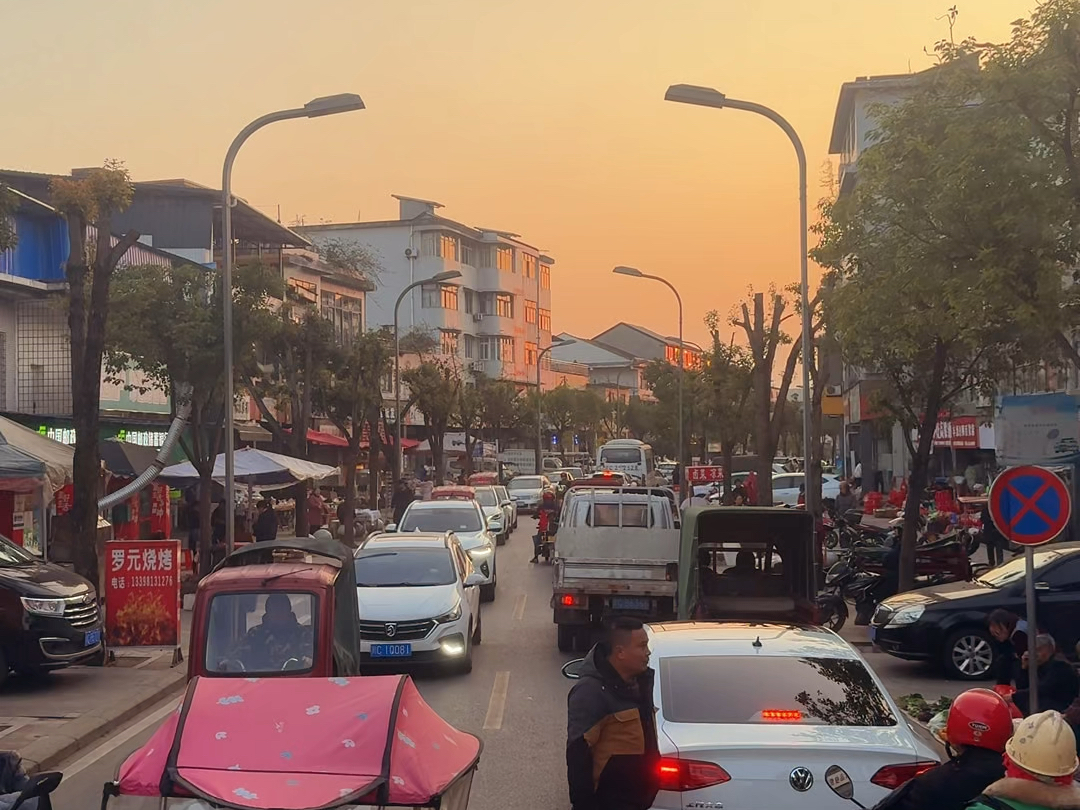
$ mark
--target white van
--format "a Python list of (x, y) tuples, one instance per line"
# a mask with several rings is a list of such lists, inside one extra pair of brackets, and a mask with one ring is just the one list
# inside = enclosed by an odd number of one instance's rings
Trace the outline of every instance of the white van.
[(635, 439), (618, 439), (607, 442), (597, 450), (597, 470), (609, 470), (626, 473), (643, 483), (648, 473), (655, 469), (655, 461), (651, 446)]

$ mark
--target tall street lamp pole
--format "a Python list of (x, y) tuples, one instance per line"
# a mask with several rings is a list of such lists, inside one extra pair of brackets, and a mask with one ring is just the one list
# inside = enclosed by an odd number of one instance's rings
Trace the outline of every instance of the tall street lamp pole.
[(541, 378), (542, 360), (545, 355), (549, 353), (552, 349), (561, 344), (553, 343), (538, 353), (537, 358), (536, 389), (537, 401), (537, 439), (535, 459), (536, 473), (539, 475), (543, 473), (542, 466), (542, 454), (543, 450), (542, 431), (542, 413)]
[(678, 459), (683, 476), (686, 466), (685, 462), (683, 388), (685, 372), (685, 345), (683, 335), (683, 305), (681, 297), (675, 286), (661, 276), (646, 274), (636, 268), (624, 266), (614, 267), (613, 272), (617, 274), (657, 281), (668, 287), (674, 294), (678, 304), (678, 312), (679, 372), (677, 384), (678, 388), (678, 438), (679, 444)]
[[(690, 85), (671, 85), (665, 93), (665, 100), (720, 109), (728, 108), (756, 113), (767, 118), (781, 128), (790, 140), (794, 148), (798, 163), (800, 214), (800, 276), (802, 320), (802, 338), (801, 343), (803, 392), (803, 438), (805, 462), (804, 468), (808, 468), (811, 457), (811, 442), (812, 426), (810, 380), (810, 365), (812, 354), (811, 314), (809, 309), (807, 167), (805, 151), (801, 140), (796, 131), (788, 121), (771, 108), (752, 102), (729, 98), (715, 89)], [(806, 488), (806, 509), (816, 514), (820, 493)]]
[(399, 481), (403, 470), (402, 427), (403, 417), (401, 411), (400, 354), (399, 313), (400, 305), (408, 294), (414, 289), (423, 285), (446, 282), (461, 277), (461, 271), (451, 270), (438, 273), (429, 278), (416, 281), (404, 287), (396, 300), (394, 310), (394, 342), (395, 346), (394, 361), (395, 413), (396, 432), (395, 441), (395, 453)]
[(225, 385), (225, 495), (228, 512), (226, 523), (226, 551), (232, 552), (235, 540), (235, 522), (233, 516), (235, 501), (234, 460), (234, 365), (232, 291), (233, 252), (231, 179), (234, 162), (241, 147), (253, 133), (271, 123), (298, 118), (312, 118), (365, 109), (365, 105), (358, 94), (339, 94), (315, 99), (300, 108), (272, 112), (254, 120), (239, 132), (228, 149), (223, 166), (222, 181), (222, 237), (223, 255), (222, 278), (223, 314), (223, 342)]

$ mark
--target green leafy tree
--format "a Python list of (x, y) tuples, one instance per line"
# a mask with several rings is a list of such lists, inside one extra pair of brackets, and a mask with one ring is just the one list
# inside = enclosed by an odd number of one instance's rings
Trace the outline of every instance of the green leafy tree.
[(986, 106), (969, 103), (978, 94), (978, 74), (961, 66), (927, 75), (909, 101), (877, 111), (876, 142), (860, 156), (858, 184), (850, 195), (822, 204), (815, 259), (836, 274), (836, 285), (824, 295), (824, 315), (830, 331), (840, 339), (846, 362), (882, 375), (890, 387), (881, 405), (901, 422), (912, 460), (901, 557), (900, 587), (912, 587), (918, 514), (938, 415), (966, 391), (981, 388), (989, 392), (1019, 351), (1036, 358), (1052, 343), (1047, 331), (1056, 331), (1062, 312), (1062, 271), (1058, 256), (1044, 249), (1059, 226), (1057, 202), (1040, 185), (1044, 159), (1031, 150), (1028, 140), (1008, 133), (1017, 126), (1016, 119), (990, 120)]
[[(705, 321), (712, 338), (712, 350), (705, 357), (705, 374), (709, 385), (710, 401), (717, 436), (721, 446), (722, 464), (726, 481), (731, 479), (735, 448), (750, 431), (750, 409), (753, 374), (753, 363), (744, 347), (735, 345), (733, 340), (727, 343), (722, 341), (719, 331), (720, 320), (717, 312), (709, 312)], [(724, 495), (726, 504), (733, 504), (734, 488), (727, 487)]]
[(545, 393), (542, 398), (542, 406), (544, 418), (554, 431), (559, 451), (564, 452), (566, 435), (576, 427), (580, 420), (579, 407), (579, 399), (575, 390), (564, 383)]
[[(224, 397), (223, 315), (220, 276), (202, 268), (186, 265), (166, 270), (153, 266), (128, 267), (116, 276), (111, 295), (112, 316), (108, 333), (108, 368), (114, 377), (125, 368), (137, 368), (145, 374), (149, 385), (168, 395), (174, 409), (189, 402), (192, 409), (187, 434), (180, 440), (185, 453), (199, 474), (199, 576), (209, 573), (211, 562), (211, 521), (213, 470), (218, 454), (223, 451), (223, 425), (227, 404)], [(233, 297), (235, 361), (239, 369), (253, 362), (257, 343), (261, 341), (267, 321), (275, 316), (269, 303), (281, 280), (272, 269), (256, 264), (238, 266), (234, 279)]]
[[(502, 441), (505, 432), (514, 426), (522, 399), (515, 384), (508, 380), (495, 380), (487, 378), (482, 378), (478, 380), (477, 389), (480, 397), (481, 423), (495, 441)], [(535, 415), (531, 421), (535, 424)]]
[(659, 403), (634, 397), (627, 403), (623, 420), (626, 428), (632, 437), (655, 446), (659, 439), (660, 434), (659, 421)]
[[(350, 344), (335, 348), (328, 356), (328, 373), (319, 377), (314, 391), (313, 406), (336, 426), (348, 442), (343, 466), (345, 481), (345, 514), (353, 514), (356, 506), (355, 478), (364, 425), (369, 425), (369, 434), (374, 438), (382, 405), (381, 380), (391, 367), (393, 360), (393, 344), (383, 332), (365, 332), (356, 336)], [(345, 522), (344, 542), (350, 546), (354, 543), (354, 521)]]
[(73, 423), (76, 433), (73, 467), (73, 504), (71, 512), (71, 525), (74, 536), (73, 559), (75, 570), (95, 584), (99, 583), (98, 517), (97, 504), (100, 486), (100, 462), (99, 437), (101, 379), (110, 306), (110, 289), (117, 266), (140, 236), (135, 230), (129, 231), (113, 243), (112, 217), (130, 206), (134, 191), (127, 170), (118, 162), (110, 161), (102, 168), (90, 170), (75, 177), (57, 177), (51, 183), (52, 204), (65, 218), (68, 228), (69, 256), (64, 268), (68, 289), (68, 322), (70, 333), (70, 361)]
[(5, 252), (15, 247), (17, 243), (17, 236), (12, 218), (17, 208), (17, 197), (6, 186), (0, 185), (0, 253)]
[(459, 388), (462, 381), (450, 366), (431, 361), (424, 361), (420, 365), (402, 372), (402, 379), (410, 390), (410, 401), (422, 414), (427, 428), (437, 479), (441, 481), (445, 476), (444, 436), (460, 404)]

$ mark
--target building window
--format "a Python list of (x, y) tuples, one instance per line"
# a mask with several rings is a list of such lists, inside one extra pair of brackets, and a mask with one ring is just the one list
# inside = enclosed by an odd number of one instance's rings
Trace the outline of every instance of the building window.
[(467, 288), (463, 288), (465, 312), (467, 314), (472, 314), (476, 309), (476, 293), (474, 290)]
[(535, 256), (526, 253), (522, 253), (522, 266), (524, 278), (535, 278), (536, 274), (536, 268), (537, 260)]
[(525, 342), (524, 347), (524, 358), (526, 366), (535, 366), (537, 363), (537, 343)]
[(438, 233), (434, 231), (422, 232), (420, 236), (420, 251), (422, 256), (433, 257), (438, 256)]
[(477, 252), (477, 245), (471, 240), (463, 238), (460, 241), (460, 262), (465, 265), (476, 266)]
[(322, 302), (321, 313), (332, 325), (337, 343), (344, 345), (353, 342), (362, 330), (363, 299), (357, 297), (349, 296), (334, 292), (323, 291), (322, 296)]
[(458, 310), (458, 287), (450, 285), (422, 285), (422, 308), (437, 308)]
[(457, 261), (459, 257), (458, 248), (458, 238), (450, 234), (441, 234), (440, 238), (439, 255), (444, 259), (451, 259)]
[(529, 300), (526, 300), (525, 305), (525, 319), (526, 323), (535, 324), (537, 321), (537, 302)]
[(459, 339), (459, 332), (451, 330), (440, 330), (440, 350), (443, 355), (456, 355), (458, 351)]
[(498, 270), (503, 271), (513, 271), (513, 251), (511, 247), (496, 247), (496, 265)]
[(543, 331), (551, 331), (551, 315), (550, 310), (544, 309), (539, 309), (538, 320), (539, 318), (539, 329)]
[(498, 355), (497, 359), (504, 362), (514, 362), (514, 338), (510, 337), (499, 336), (497, 339), (497, 349)]
[(477, 356), (477, 339), (474, 335), (464, 334), (464, 357), (471, 359), (475, 359)]
[(380, 388), (383, 393), (393, 393), (395, 389), (394, 386), (394, 377), (393, 368), (390, 368), (380, 376)]
[(491, 338), (481, 337), (476, 338), (476, 359), (485, 360), (492, 359), (491, 344)]
[(498, 293), (496, 296), (496, 313), (499, 317), (510, 318), (514, 318), (513, 307), (513, 295), (506, 293)]
[(315, 304), (318, 300), (318, 288), (317, 283), (294, 277), (290, 277), (287, 281), (287, 295), (290, 300), (310, 304)]
[(540, 267), (540, 279), (541, 289), (546, 290), (550, 290), (551, 286), (551, 265), (541, 264)]

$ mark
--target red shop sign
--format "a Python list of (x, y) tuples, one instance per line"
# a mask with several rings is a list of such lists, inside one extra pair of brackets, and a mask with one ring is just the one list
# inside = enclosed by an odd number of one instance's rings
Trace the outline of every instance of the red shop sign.
[(106, 608), (106, 635), (109, 645), (123, 647), (156, 646), (177, 647), (180, 641), (180, 542), (176, 540), (155, 540), (151, 541), (111, 541), (106, 544), (105, 604)]
[(723, 472), (722, 467), (716, 466), (691, 466), (686, 468), (686, 477), (688, 482), (694, 484), (709, 483), (721, 481), (723, 478)]
[(73, 484), (67, 484), (55, 493), (55, 505), (57, 517), (67, 514), (72, 509), (73, 503)]

